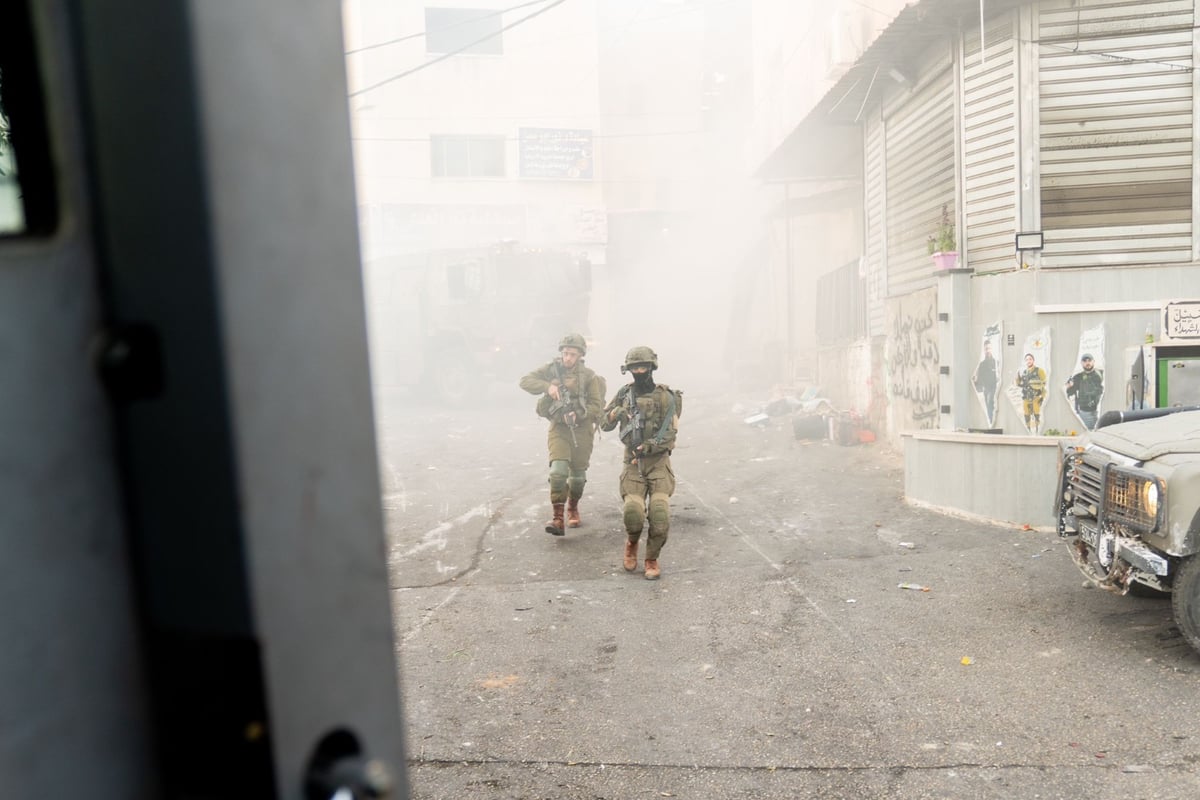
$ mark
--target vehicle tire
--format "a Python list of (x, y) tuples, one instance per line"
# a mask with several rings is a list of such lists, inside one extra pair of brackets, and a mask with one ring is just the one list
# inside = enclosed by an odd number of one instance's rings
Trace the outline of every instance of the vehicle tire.
[(1183, 561), (1173, 581), (1172, 600), (1172, 607), (1175, 620), (1184, 637), (1194, 650), (1200, 653), (1200, 558), (1192, 556)]

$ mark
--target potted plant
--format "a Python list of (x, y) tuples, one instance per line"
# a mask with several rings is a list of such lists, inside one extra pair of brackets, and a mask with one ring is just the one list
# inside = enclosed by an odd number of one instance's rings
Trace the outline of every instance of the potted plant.
[(956, 231), (954, 223), (950, 215), (948, 204), (943, 204), (941, 211), (941, 218), (936, 232), (928, 237), (927, 248), (933, 258), (936, 268), (942, 270), (957, 268), (958, 257)]

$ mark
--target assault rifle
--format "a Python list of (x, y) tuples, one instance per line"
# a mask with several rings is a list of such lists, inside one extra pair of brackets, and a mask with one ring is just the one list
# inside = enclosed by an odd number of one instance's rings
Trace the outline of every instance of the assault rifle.
[(644, 441), (645, 418), (635, 399), (632, 387), (625, 393), (624, 406), (627, 413), (627, 419), (623, 424), (619, 432), (619, 437), (635, 454)]
[(576, 429), (578, 425), (578, 413), (574, 406), (574, 401), (565, 384), (565, 376), (559, 361), (557, 368), (559, 379), (559, 399), (551, 404), (548, 410), (551, 419), (559, 421), (568, 426), (574, 448), (579, 446), (576, 435)]

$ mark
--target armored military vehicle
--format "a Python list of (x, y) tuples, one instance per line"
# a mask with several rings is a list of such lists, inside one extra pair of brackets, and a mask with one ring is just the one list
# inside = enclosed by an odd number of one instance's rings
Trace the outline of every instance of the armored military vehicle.
[(1084, 575), (1101, 587), (1123, 594), (1129, 592), (1154, 594), (1169, 593), (1178, 627), (1191, 646), (1200, 652), (1200, 425), (1200, 407), (1192, 407), (1105, 413), (1095, 430), (1078, 440), (1065, 441), (1061, 446), (1055, 507), (1059, 535), (1067, 539), (1071, 553)]

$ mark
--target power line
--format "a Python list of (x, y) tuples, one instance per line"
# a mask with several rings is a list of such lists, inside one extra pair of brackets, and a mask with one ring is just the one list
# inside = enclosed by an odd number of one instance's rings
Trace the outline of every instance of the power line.
[[(530, 6), (547, 2), (549, 0), (530, 0), (530, 1), (468, 19), (464, 19), (439, 28), (433, 29), (434, 34), (447, 31), (465, 24), (476, 22), (505, 14), (509, 12)], [(345, 51), (345, 55), (351, 55), (395, 44), (414, 39), (425, 37), (430, 31), (422, 31), (393, 39)]]
[(374, 84), (350, 93), (348, 97), (355, 97), (383, 86), (422, 70), (442, 61), (459, 54), (502, 33), (528, 21), (565, 2), (565, 0), (553, 0), (549, 4), (507, 25), (503, 26), (496, 31), (467, 44), (462, 47), (437, 57), (418, 66), (395, 75)]

